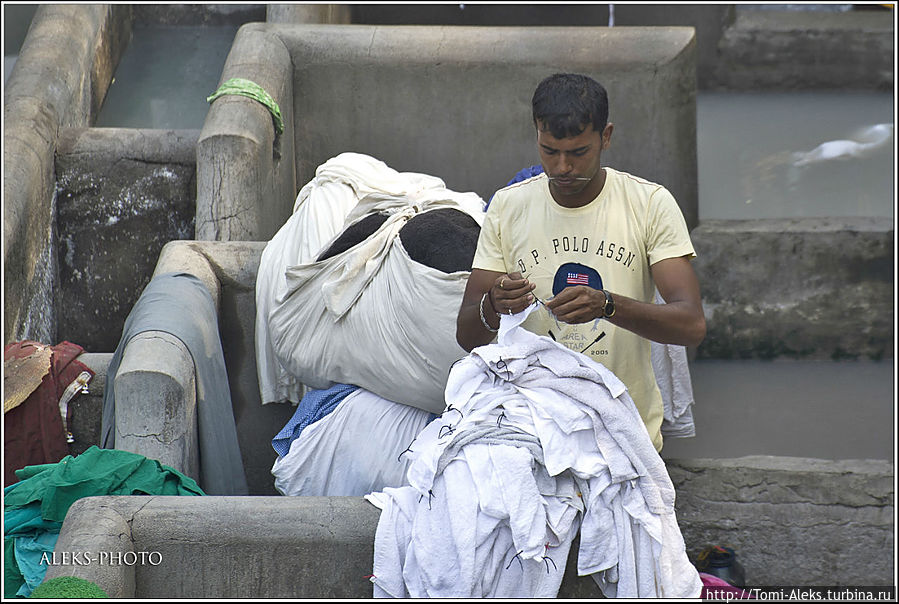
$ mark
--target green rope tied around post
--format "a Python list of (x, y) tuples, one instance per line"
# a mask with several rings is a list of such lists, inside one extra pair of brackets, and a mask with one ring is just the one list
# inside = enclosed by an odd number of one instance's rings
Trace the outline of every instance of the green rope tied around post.
[(276, 131), (278, 135), (282, 134), (284, 130), (284, 125), (279, 106), (271, 96), (260, 86), (254, 82), (241, 78), (231, 78), (225, 82), (211, 95), (206, 99), (208, 103), (211, 103), (222, 95), (228, 94), (245, 96), (253, 99), (263, 104), (269, 110), (272, 115)]

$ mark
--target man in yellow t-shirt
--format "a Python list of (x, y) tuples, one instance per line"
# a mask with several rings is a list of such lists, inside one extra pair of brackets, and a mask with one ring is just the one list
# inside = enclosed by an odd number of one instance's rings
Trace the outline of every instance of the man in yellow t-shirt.
[[(574, 74), (556, 74), (545, 79), (536, 89), (532, 103), (538, 150), (544, 173), (498, 190), (488, 208), (457, 321), (457, 341), (466, 350), (492, 342), (499, 324), (499, 313), (518, 313), (538, 299), (546, 304), (530, 315), (522, 326), (538, 334), (549, 336), (573, 350), (583, 352), (615, 373), (626, 384), (657, 450), (661, 450), (662, 399), (651, 366), (650, 341), (689, 346), (699, 345), (706, 333), (698, 281), (689, 259), (695, 256), (686, 223), (673, 197), (664, 187), (600, 164), (601, 151), (609, 148), (613, 125), (609, 121), (606, 89), (590, 77)], [(666, 304), (653, 303), (656, 287)]]

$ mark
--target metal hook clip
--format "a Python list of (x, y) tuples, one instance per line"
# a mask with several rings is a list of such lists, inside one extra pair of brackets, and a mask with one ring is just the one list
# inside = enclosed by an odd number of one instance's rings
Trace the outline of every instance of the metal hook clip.
[(510, 560), (508, 565), (504, 568), (507, 570), (511, 567), (512, 560), (518, 559), (518, 561), (521, 567), (521, 570), (523, 570), (523, 564), (520, 558), (520, 556), (523, 552), (523, 550), (521, 550), (515, 554)]
[[(438, 438), (442, 438), (451, 434), (455, 432), (455, 428), (454, 428), (450, 425), (445, 425), (440, 428), (440, 429), (438, 433)], [(444, 435), (444, 429), (448, 430), (447, 431)]]
[[(431, 508), (431, 498), (435, 496), (430, 488), (428, 491), (428, 503), (429, 511)], [(420, 503), (424, 496), (425, 495), (420, 495), (418, 502), (419, 501)]]

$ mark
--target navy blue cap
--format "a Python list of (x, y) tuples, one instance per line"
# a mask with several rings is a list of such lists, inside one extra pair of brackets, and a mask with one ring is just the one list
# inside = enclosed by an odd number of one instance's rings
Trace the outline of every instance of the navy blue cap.
[(596, 270), (588, 266), (577, 263), (565, 263), (559, 267), (554, 277), (552, 290), (554, 296), (568, 286), (581, 285), (585, 285), (598, 290), (603, 289), (602, 278)]

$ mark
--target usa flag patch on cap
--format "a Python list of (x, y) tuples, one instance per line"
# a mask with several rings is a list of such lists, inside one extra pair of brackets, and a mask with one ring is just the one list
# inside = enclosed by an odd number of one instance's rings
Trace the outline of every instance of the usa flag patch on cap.
[(556, 295), (565, 288), (571, 286), (583, 285), (591, 287), (595, 289), (603, 289), (603, 282), (601, 277), (597, 271), (591, 267), (577, 263), (565, 263), (557, 269), (553, 281), (553, 295)]
[(566, 282), (571, 285), (589, 285), (589, 276), (584, 273), (575, 273), (569, 272), (567, 276)]

